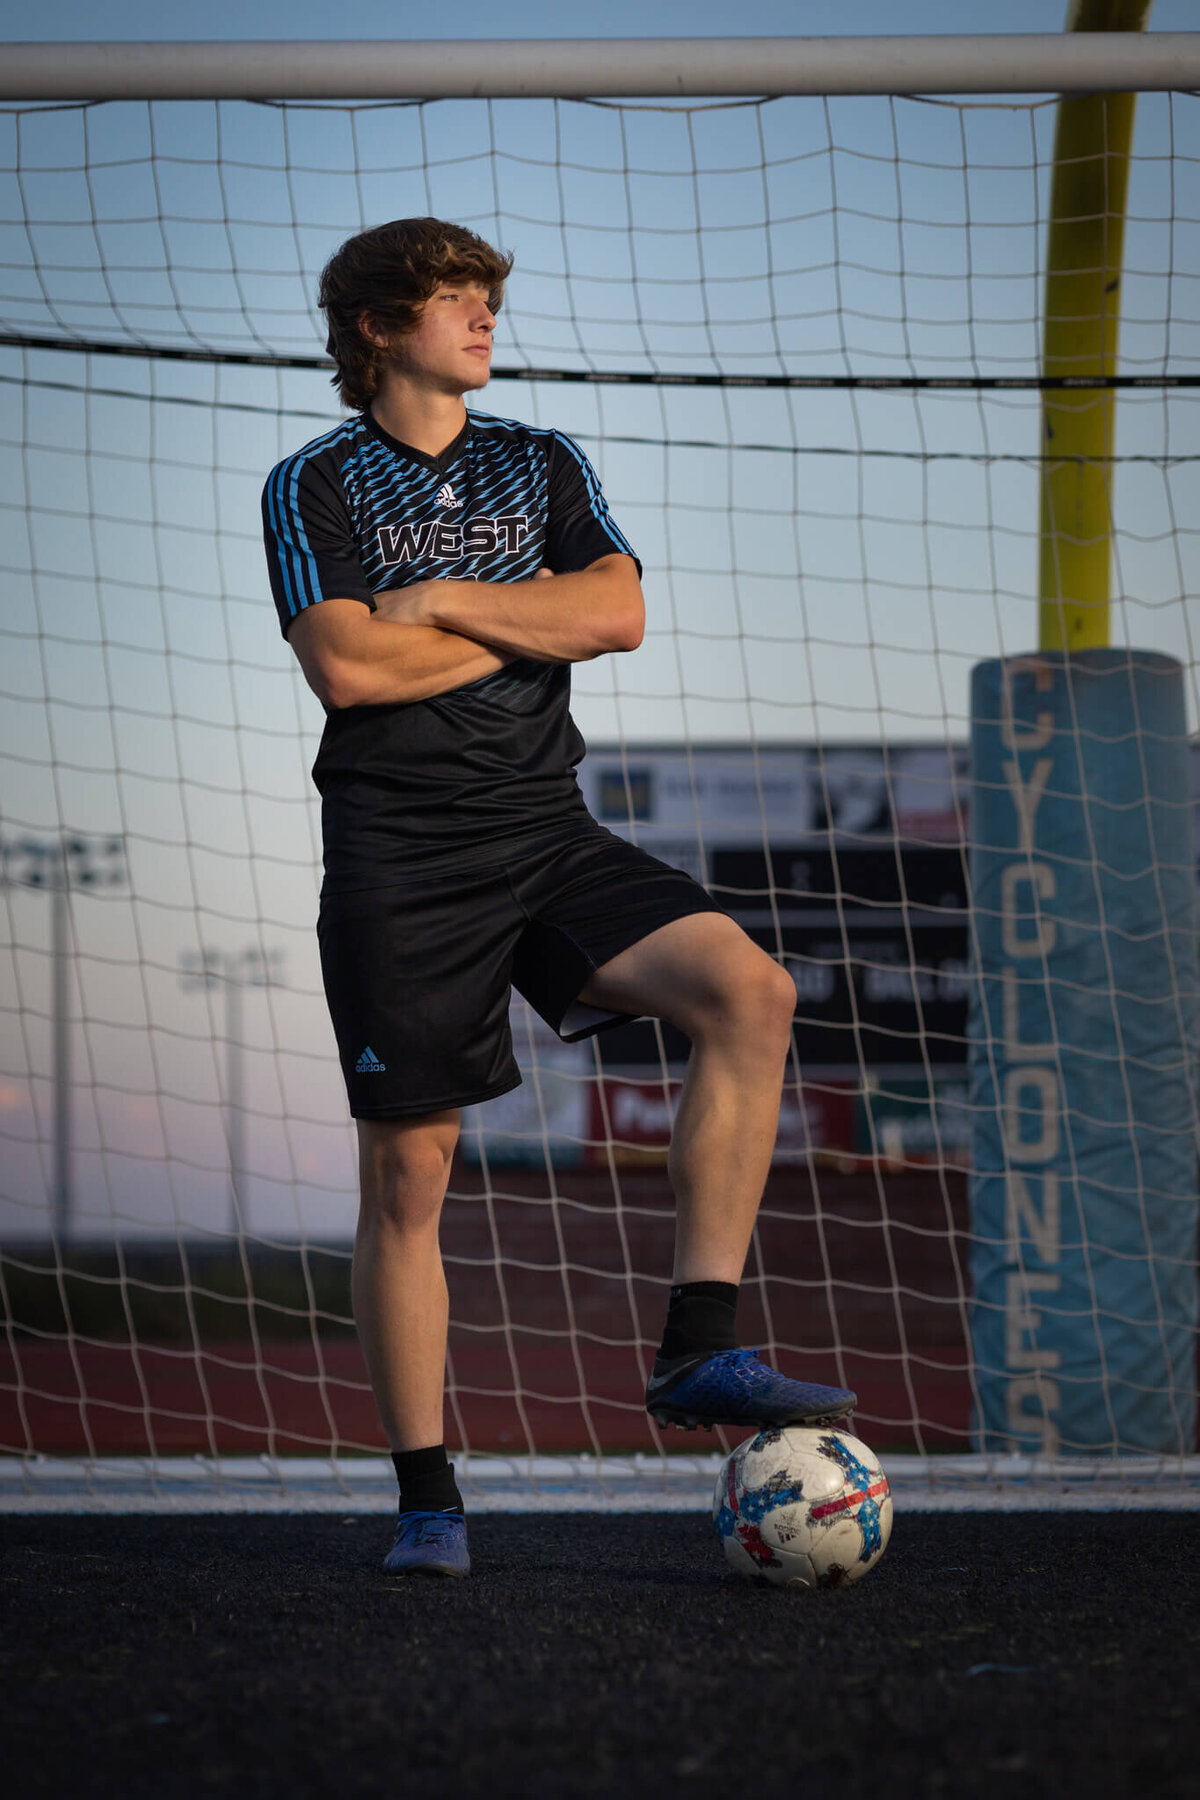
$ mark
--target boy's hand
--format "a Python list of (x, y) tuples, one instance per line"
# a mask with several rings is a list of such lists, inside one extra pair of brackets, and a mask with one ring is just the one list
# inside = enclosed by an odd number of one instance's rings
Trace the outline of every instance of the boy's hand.
[(375, 594), (375, 617), (382, 620), (411, 624), (428, 624), (432, 600), (436, 591), (447, 584), (437, 580), (425, 580), (404, 587), (386, 590)]

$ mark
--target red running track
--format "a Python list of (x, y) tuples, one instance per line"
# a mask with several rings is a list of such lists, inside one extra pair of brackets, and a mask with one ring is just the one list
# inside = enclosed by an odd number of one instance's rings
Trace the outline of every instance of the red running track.
[[(308, 1455), (385, 1449), (357, 1343), (343, 1339), (318, 1343), (268, 1342), (256, 1368), (253, 1347), (243, 1340), (205, 1344), (198, 1353), (171, 1346), (24, 1344), (0, 1355), (0, 1446), (6, 1451), (33, 1449), (49, 1454), (175, 1455), (189, 1453)], [(506, 1386), (510, 1361), (507, 1348), (459, 1347), (447, 1418), (447, 1440), (451, 1447), (512, 1453), (651, 1450), (660, 1436), (642, 1411), (636, 1354), (632, 1348), (586, 1345), (579, 1347), (588, 1400), (582, 1404), (576, 1364), (568, 1345), (514, 1344), (523, 1384), (519, 1393)], [(950, 1364), (910, 1367), (912, 1395), (900, 1371), (882, 1371), (848, 1357), (847, 1376), (861, 1397), (857, 1420), (875, 1445), (914, 1448), (913, 1397), (927, 1448), (965, 1447), (970, 1392), (963, 1370)], [(664, 1435), (669, 1448), (714, 1447), (718, 1440), (671, 1431)]]
[[(622, 1169), (619, 1217), (604, 1172), (565, 1172), (554, 1205), (546, 1199), (544, 1174), (499, 1171), (487, 1199), (470, 1169), (457, 1171), (443, 1230), (452, 1300), (447, 1441), (454, 1447), (507, 1453), (653, 1450), (660, 1437), (642, 1409), (643, 1358), (658, 1336), (669, 1274), (673, 1217), (662, 1169)], [(743, 1342), (779, 1342), (779, 1366), (792, 1375), (846, 1383), (859, 1393), (858, 1424), (880, 1449), (966, 1449), (970, 1399), (961, 1297), (961, 1185), (949, 1193), (927, 1173), (888, 1178), (822, 1176), (820, 1212), (804, 1173), (783, 1170), (769, 1182), (759, 1233), (765, 1280), (749, 1270), (740, 1314)], [(360, 1353), (348, 1330), (320, 1338), (264, 1337), (260, 1318), (261, 1363), (249, 1338), (215, 1334), (200, 1341), (127, 1343), (16, 1337), (0, 1353), (0, 1449), (55, 1454), (323, 1454), (384, 1449)], [(719, 1439), (671, 1431), (671, 1449), (715, 1447)]]

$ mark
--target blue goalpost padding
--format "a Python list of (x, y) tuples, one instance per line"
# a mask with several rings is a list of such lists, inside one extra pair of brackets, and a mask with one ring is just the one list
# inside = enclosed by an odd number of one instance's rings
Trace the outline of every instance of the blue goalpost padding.
[(1187, 1453), (1195, 1444), (1197, 1285), (1197, 893), (1183, 670), (1172, 658), (1148, 652), (1100, 649), (1071, 654), (1044, 652), (978, 664), (972, 676), (971, 884), (977, 965), (970, 1025), (973, 1167), (970, 1181), (977, 1448), (1035, 1454)]

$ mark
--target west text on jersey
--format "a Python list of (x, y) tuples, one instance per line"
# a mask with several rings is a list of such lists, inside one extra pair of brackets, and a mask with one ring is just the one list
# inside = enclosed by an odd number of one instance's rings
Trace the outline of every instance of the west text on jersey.
[(500, 549), (509, 554), (516, 553), (528, 528), (528, 515), (509, 514), (495, 517), (476, 515), (460, 523), (448, 523), (441, 519), (426, 520), (416, 524), (387, 525), (378, 527), (377, 536), (382, 562), (389, 566), (397, 566), (419, 557), (456, 561), (464, 555), (490, 553)]

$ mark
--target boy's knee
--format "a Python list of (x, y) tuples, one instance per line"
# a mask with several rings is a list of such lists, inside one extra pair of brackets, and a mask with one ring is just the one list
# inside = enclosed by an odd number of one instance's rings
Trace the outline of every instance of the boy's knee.
[(440, 1214), (458, 1133), (458, 1117), (439, 1114), (422, 1121), (359, 1121), (361, 1197), (363, 1213), (407, 1230), (434, 1222)]
[(711, 967), (712, 989), (706, 1011), (713, 1026), (724, 1033), (732, 1029), (759, 1044), (782, 1050), (789, 1040), (796, 1003), (796, 988), (788, 972), (750, 939), (742, 935)]
[(785, 1043), (789, 1040), (796, 1006), (796, 988), (788, 971), (760, 949), (746, 974), (746, 986), (743, 1000), (749, 1023), (772, 1040)]

